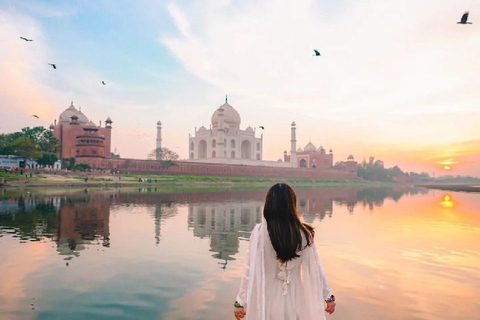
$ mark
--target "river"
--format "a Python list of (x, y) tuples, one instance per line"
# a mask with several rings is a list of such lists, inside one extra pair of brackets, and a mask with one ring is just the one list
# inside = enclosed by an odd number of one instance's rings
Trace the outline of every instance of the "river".
[[(0, 315), (1, 320), (152, 319), (233, 319), (232, 307), (238, 288), (251, 230), (261, 219), (266, 190), (213, 192), (176, 189), (166, 192), (152, 188), (135, 189), (81, 190), (0, 190)], [(421, 189), (399, 186), (392, 188), (341, 189), (297, 189), (298, 209), (301, 218), (316, 228), (315, 243), (331, 288), (337, 298), (337, 311), (327, 319), (357, 320), (378, 319), (426, 319), (480, 319), (480, 194)]]

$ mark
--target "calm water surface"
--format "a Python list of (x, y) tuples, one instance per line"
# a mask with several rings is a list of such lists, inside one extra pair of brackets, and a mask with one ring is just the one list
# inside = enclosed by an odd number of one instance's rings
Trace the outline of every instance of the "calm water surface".
[[(233, 192), (160, 193), (151, 188), (134, 190), (82, 191), (48, 191), (36, 192), (0, 190), (0, 316), (2, 320), (55, 319), (233, 319), (231, 306), (237, 292), (251, 229), (260, 221), (266, 189), (261, 191)], [(465, 319), (480, 319), (480, 194), (444, 192), (399, 187), (392, 189), (376, 189), (354, 190), (343, 189), (297, 190), (299, 212), (304, 220), (316, 227), (316, 244), (329, 282), (338, 299), (337, 310), (329, 319)]]

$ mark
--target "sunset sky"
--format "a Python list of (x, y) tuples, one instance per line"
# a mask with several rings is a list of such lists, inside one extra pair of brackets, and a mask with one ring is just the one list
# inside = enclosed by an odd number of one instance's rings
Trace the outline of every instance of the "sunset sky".
[[(27, 126), (49, 126), (72, 101), (95, 123), (110, 117), (113, 121), (113, 148), (124, 157), (144, 159), (155, 147), (156, 121), (163, 122), (163, 145), (179, 153), (181, 158), (187, 158), (188, 135), (202, 125), (208, 128), (212, 114), (224, 101), (227, 93), (229, 102), (242, 116), (241, 128), (264, 126), (264, 160), (278, 160), (290, 147), (290, 122), (297, 123), (297, 146), (302, 148), (309, 142), (334, 151), (334, 162), (345, 160), (350, 153), (359, 161), (373, 157), (383, 160), (387, 167), (397, 164), (405, 171), (424, 171), (437, 176), (445, 174), (480, 175), (480, 8), (476, 0), (445, 1), (429, 0), (406, 1), (246, 0), (151, 1), (101, 0), (60, 1), (0, 0), (0, 133), (11, 133)], [(471, 25), (455, 24), (468, 9)], [(313, 49), (320, 50), (322, 57), (313, 57)], [(22, 41), (19, 36), (34, 39), (30, 42)], [(48, 63), (57, 64), (56, 71)]]

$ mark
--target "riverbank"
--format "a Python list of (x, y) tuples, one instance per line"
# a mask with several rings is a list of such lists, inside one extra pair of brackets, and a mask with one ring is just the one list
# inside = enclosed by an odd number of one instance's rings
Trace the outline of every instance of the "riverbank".
[(419, 184), (421, 185), (416, 185), (416, 187), (423, 187), (431, 189), (435, 189), (451, 191), (475, 192), (480, 192), (480, 185), (460, 184)]
[(170, 188), (174, 187), (199, 188), (252, 188), (268, 186), (278, 182), (285, 182), (297, 187), (334, 188), (355, 188), (398, 185), (397, 183), (383, 183), (358, 179), (344, 180), (293, 179), (287, 179), (240, 177), (208, 176), (176, 175), (132, 174), (123, 174), (113, 175), (104, 173), (58, 172), (49, 172), (31, 173), (29, 172), (23, 175), (12, 173), (0, 173), (0, 177), (5, 178), (5, 183), (1, 188), (77, 188), (110, 187), (120, 188), (129, 187), (158, 187)]

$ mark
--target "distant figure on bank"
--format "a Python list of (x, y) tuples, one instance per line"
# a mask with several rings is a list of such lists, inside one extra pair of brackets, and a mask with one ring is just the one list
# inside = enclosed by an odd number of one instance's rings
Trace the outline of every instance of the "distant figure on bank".
[(250, 247), (238, 295), (234, 304), (234, 315), (236, 319), (257, 320), (321, 320), (326, 319), (325, 313), (334, 313), (336, 304), (325, 277), (320, 260), (314, 245), (314, 229), (306, 223), (301, 222), (296, 209), (296, 194), (288, 184), (280, 183), (271, 187), (267, 194), (263, 212), (265, 220), (261, 223), (256, 225), (250, 236)]

